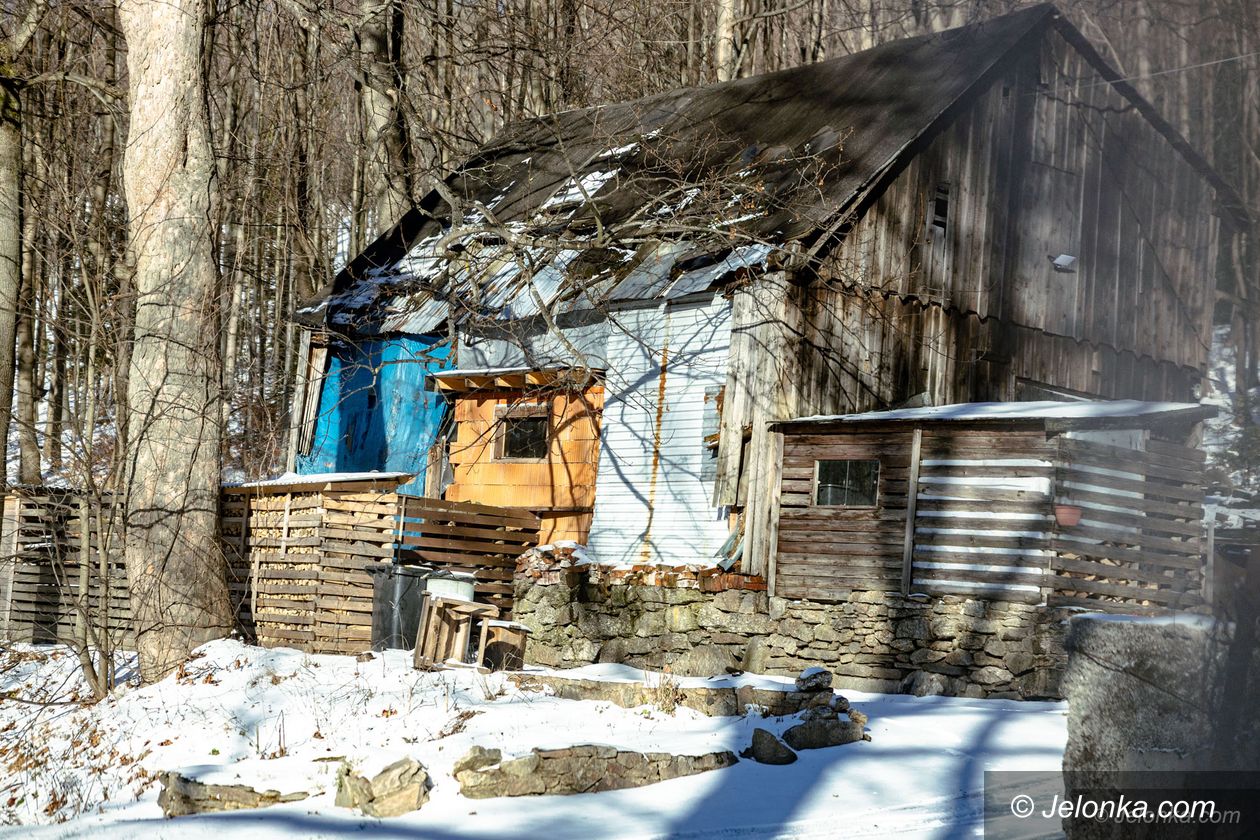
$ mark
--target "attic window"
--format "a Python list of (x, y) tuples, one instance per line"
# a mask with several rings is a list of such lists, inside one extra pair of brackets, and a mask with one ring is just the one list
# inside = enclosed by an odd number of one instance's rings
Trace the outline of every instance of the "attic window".
[(931, 208), (930, 223), (933, 232), (946, 232), (949, 213), (950, 185), (947, 181), (937, 185)]

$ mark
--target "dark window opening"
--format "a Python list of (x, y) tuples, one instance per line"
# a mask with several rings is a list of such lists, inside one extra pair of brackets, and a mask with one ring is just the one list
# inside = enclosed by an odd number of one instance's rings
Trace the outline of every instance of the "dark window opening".
[(816, 482), (814, 504), (821, 506), (856, 507), (876, 507), (878, 495), (879, 462), (875, 460), (818, 460), (816, 464)]
[(367, 389), (366, 398), (367, 409), (370, 410), (375, 409), (378, 399), (375, 387)]
[(937, 186), (932, 204), (931, 221), (931, 227), (938, 231), (943, 232), (947, 229), (949, 210), (950, 184), (942, 183)]
[(532, 417), (507, 417), (502, 420), (503, 424), (501, 454), (501, 458), (541, 460), (548, 456), (548, 418), (542, 415)]

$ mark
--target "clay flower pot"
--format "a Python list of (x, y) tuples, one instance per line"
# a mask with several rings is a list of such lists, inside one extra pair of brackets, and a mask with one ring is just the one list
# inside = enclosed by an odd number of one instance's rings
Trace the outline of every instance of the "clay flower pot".
[(1064, 527), (1072, 527), (1078, 525), (1082, 516), (1082, 507), (1068, 504), (1056, 504), (1054, 508), (1055, 518), (1058, 525)]

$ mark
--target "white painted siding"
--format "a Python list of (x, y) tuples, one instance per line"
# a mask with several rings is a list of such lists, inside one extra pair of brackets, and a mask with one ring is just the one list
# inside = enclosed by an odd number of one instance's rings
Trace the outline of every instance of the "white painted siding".
[(705, 470), (704, 458), (712, 458), (703, 441), (706, 410), (706, 394), (725, 384), (730, 342), (730, 305), (721, 297), (706, 297), (702, 300), (614, 311), (609, 317), (613, 323), (608, 342), (608, 369), (595, 506), (589, 548), (600, 562), (641, 563), (711, 562), (727, 536), (726, 510), (713, 507), (712, 470)]

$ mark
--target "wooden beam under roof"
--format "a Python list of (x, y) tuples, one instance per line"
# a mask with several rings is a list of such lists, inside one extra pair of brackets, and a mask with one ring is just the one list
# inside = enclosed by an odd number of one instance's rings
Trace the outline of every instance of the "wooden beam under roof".
[(554, 368), (540, 368), (455, 370), (435, 372), (429, 375), (429, 384), (432, 389), (444, 393), (463, 393), (475, 391), (521, 391), (536, 388), (576, 385), (584, 388), (603, 378), (604, 371), (599, 369), (558, 367)]

